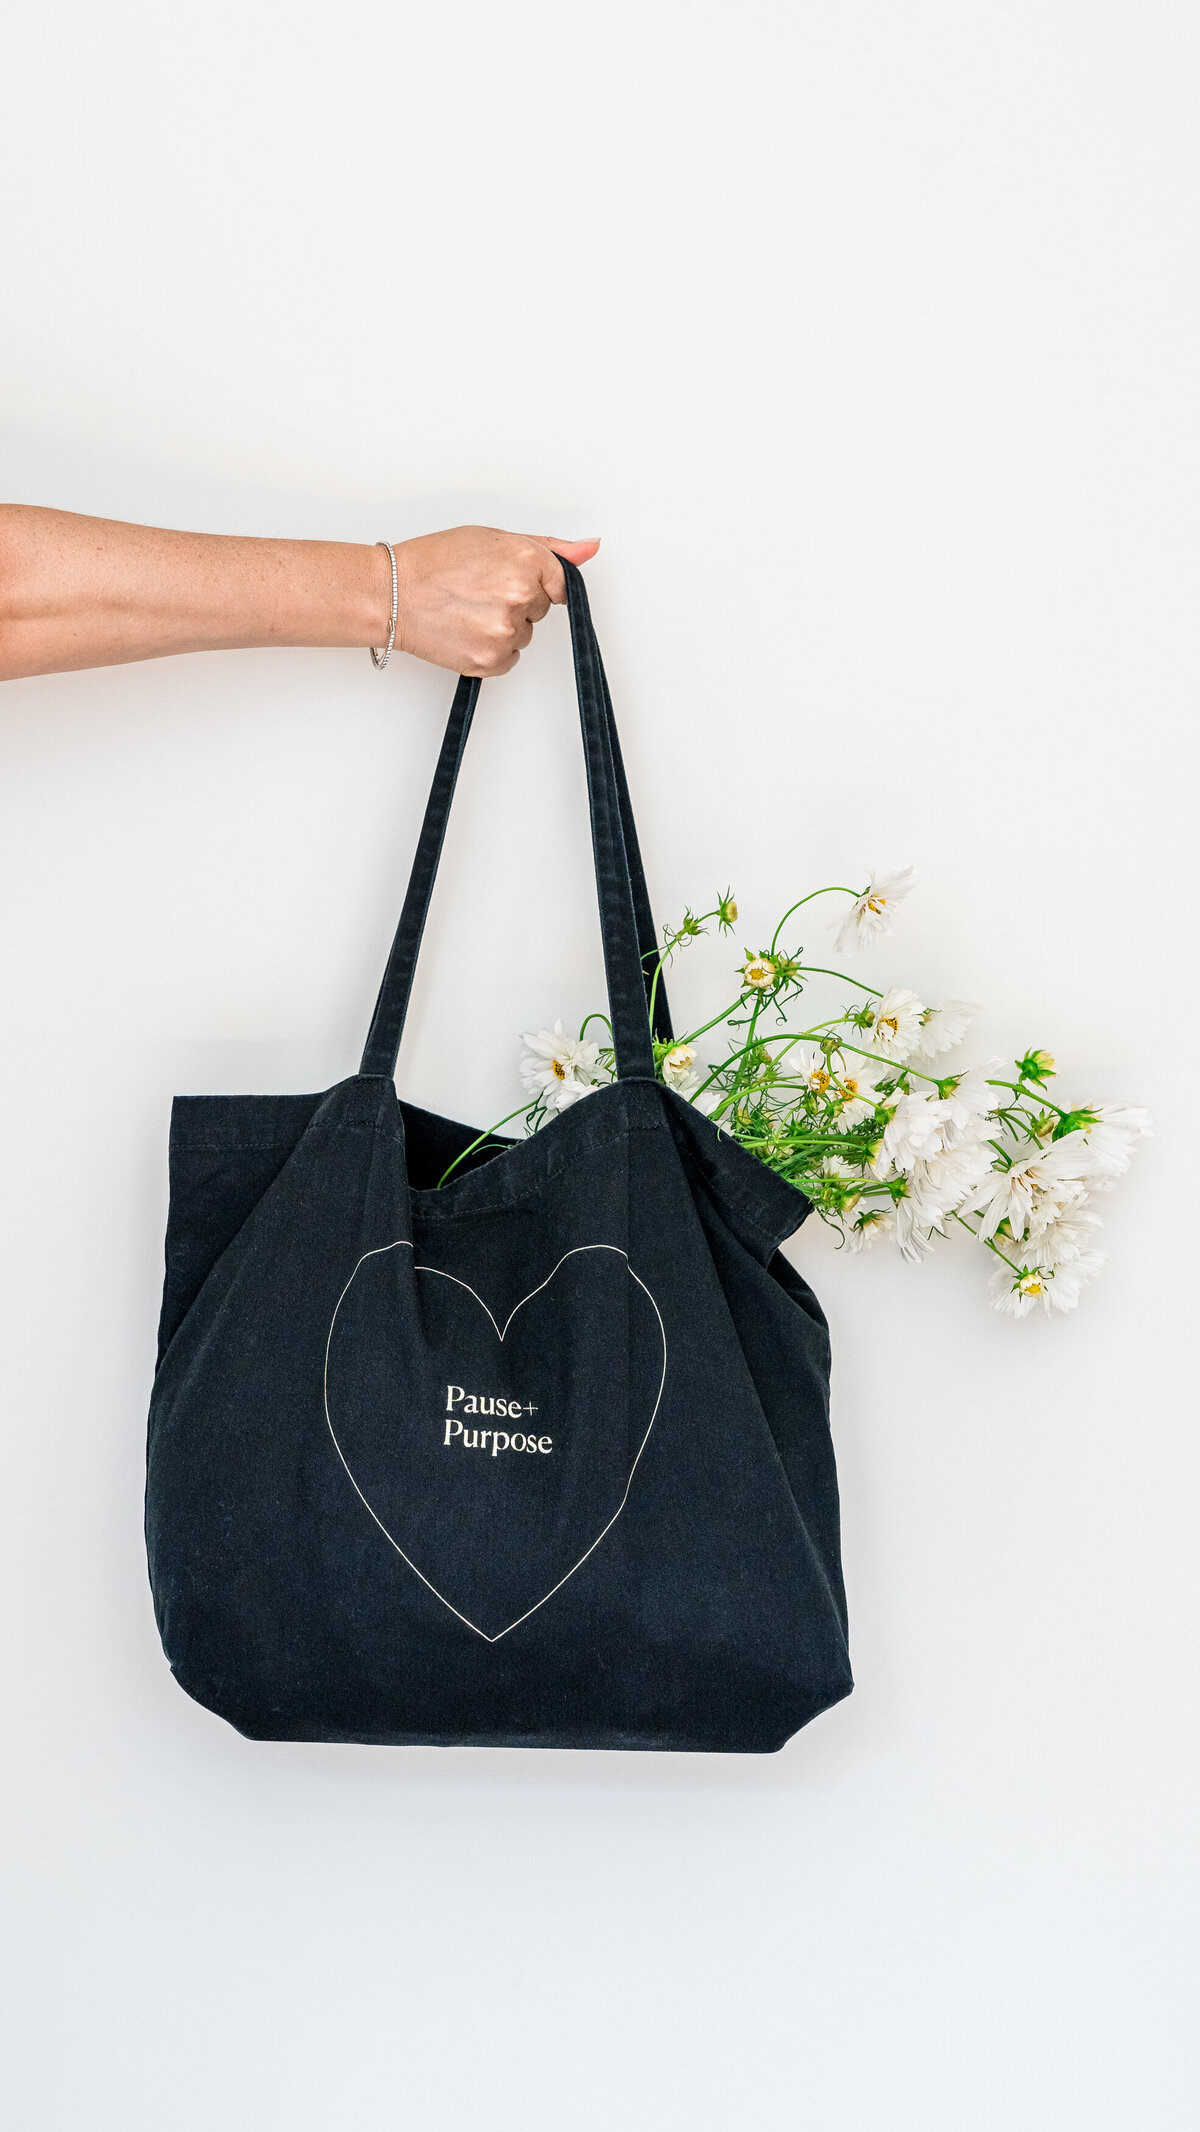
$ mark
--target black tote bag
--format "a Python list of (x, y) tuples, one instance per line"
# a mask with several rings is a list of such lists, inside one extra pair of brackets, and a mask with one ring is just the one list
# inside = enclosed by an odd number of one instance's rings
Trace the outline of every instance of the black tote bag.
[[(393, 1075), (412, 978), (478, 682), (459, 682), (401, 917), (358, 1074), (319, 1096), (177, 1098), (172, 1112), (167, 1270), (149, 1427), (146, 1526), (151, 1585), (163, 1646), (181, 1687), (248, 1736), (261, 1739), (768, 1752), (850, 1690), (824, 1319), (808, 1287), (777, 1251), (808, 1203), (655, 1077), (646, 993), (656, 940), (608, 693), (579, 572), (565, 564), (617, 1077), (526, 1139), (479, 1149), (438, 1185), (475, 1130), (398, 1101)], [(671, 1035), (660, 983), (654, 1034)]]

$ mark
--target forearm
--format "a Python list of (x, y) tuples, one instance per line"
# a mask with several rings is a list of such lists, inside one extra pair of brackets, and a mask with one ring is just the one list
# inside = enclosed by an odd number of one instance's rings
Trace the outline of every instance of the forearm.
[(147, 527), (29, 506), (0, 506), (0, 679), (113, 664), (191, 651), (262, 646), (362, 646), (386, 643), (391, 601), (390, 564), (382, 546), (198, 534)]

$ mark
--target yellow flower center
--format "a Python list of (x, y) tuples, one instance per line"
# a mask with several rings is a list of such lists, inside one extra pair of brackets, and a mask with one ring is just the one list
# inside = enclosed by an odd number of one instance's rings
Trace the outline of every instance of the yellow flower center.
[(898, 1034), (898, 1019), (892, 1015), (888, 1017), (880, 1017), (877, 1023), (878, 1028), (889, 1032), (894, 1039)]
[(830, 1086), (831, 1076), (827, 1070), (820, 1068), (814, 1068), (809, 1076), (810, 1084), (816, 1092), (824, 1094)]
[(852, 1077), (844, 1077), (840, 1083), (841, 1093), (844, 1100), (851, 1101), (858, 1097), (859, 1083), (857, 1079)]
[(876, 914), (881, 914), (886, 905), (886, 897), (877, 893), (866, 898), (866, 907)]
[(566, 1069), (559, 1059), (555, 1058), (551, 1061), (552, 1071), (555, 1077), (561, 1082), (565, 1082), (567, 1075)]
[(1042, 1274), (1036, 1273), (1025, 1277), (1019, 1284), (1020, 1292), (1034, 1296), (1040, 1295), (1044, 1290), (1045, 1283)]

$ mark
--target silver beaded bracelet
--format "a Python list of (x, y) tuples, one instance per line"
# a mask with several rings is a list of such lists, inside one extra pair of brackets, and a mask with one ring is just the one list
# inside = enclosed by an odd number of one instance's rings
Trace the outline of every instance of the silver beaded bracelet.
[(392, 545), (386, 541), (380, 541), (376, 544), (383, 546), (388, 554), (391, 566), (392, 596), (390, 621), (386, 646), (382, 652), (373, 647), (369, 647), (372, 661), (378, 671), (386, 667), (392, 651), (396, 632), (398, 613), (398, 575), (395, 554)]

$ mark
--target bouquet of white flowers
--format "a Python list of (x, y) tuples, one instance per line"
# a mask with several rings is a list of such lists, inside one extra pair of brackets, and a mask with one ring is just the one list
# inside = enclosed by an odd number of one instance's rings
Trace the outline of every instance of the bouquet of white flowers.
[[(782, 944), (797, 911), (828, 894), (852, 899), (835, 935), (838, 951), (855, 950), (884, 937), (915, 876), (906, 869), (872, 877), (864, 889), (815, 889), (788, 909), (763, 952), (744, 954), (736, 970), (737, 994), (717, 1015), (670, 1044), (654, 1040), (656, 1071), (664, 1083), (697, 1105), (754, 1156), (794, 1183), (853, 1251), (891, 1234), (907, 1260), (920, 1262), (953, 1221), (992, 1255), (994, 1307), (1015, 1316), (1074, 1308), (1086, 1282), (1105, 1262), (1095, 1243), (1100, 1220), (1090, 1204), (1128, 1168), (1135, 1143), (1150, 1131), (1150, 1116), (1141, 1108), (1095, 1104), (1065, 1108), (1048, 1095), (1056, 1060), (1040, 1047), (970, 1068), (950, 1062), (979, 1009), (958, 999), (929, 1007), (908, 987), (878, 988), (804, 959), (805, 949)], [(595, 1012), (572, 1039), (561, 1024), (525, 1036), (520, 1072), (527, 1100), (471, 1145), (476, 1148), (521, 1114), (530, 1132), (614, 1077), (613, 1050), (587, 1033), (608, 1018)], [(652, 973), (651, 1012), (660, 973), (673, 956), (712, 923), (731, 933), (739, 912), (729, 891), (708, 911), (667, 930)], [(797, 1006), (815, 976), (845, 984), (853, 996), (841, 1012), (807, 1024)], [(698, 1048), (706, 1037), (714, 1049), (724, 1037), (724, 1056), (702, 1063)]]

